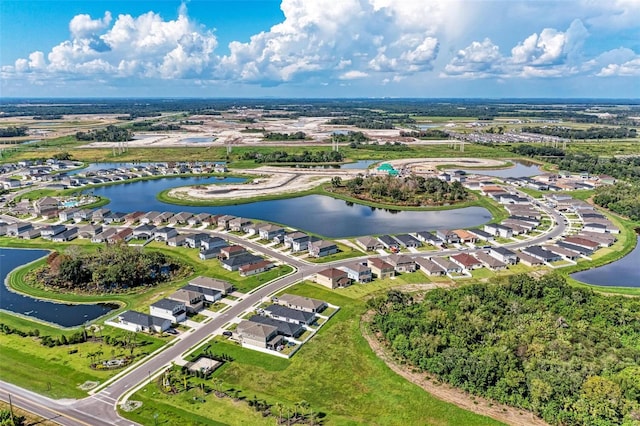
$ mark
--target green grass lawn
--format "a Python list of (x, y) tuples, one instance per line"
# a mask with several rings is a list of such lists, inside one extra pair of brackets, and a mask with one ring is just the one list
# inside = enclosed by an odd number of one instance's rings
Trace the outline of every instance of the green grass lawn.
[[(307, 343), (289, 361), (242, 348), (237, 345), (219, 340), (209, 346), (212, 352), (229, 354), (235, 359), (215, 372), (213, 376), (222, 380), (224, 390), (238, 389), (241, 395), (250, 398), (265, 399), (269, 404), (281, 403), (292, 410), (296, 402), (306, 400), (315, 412), (324, 415), (323, 425), (420, 425), (427, 424), (450, 425), (487, 425), (500, 424), (491, 419), (473, 414), (438, 400), (394, 373), (371, 351), (360, 331), (360, 316), (365, 310), (364, 302), (314, 285), (302, 284), (286, 290), (286, 292), (322, 299), (340, 306), (341, 310)], [(143, 401), (148, 407), (135, 414), (120, 413), (147, 425), (156, 405), (166, 424), (198, 424), (198, 415), (212, 420), (209, 424), (220, 422), (232, 425), (275, 424), (274, 416), (264, 421), (248, 408), (246, 403), (235, 403), (229, 398), (220, 399), (208, 395), (198, 408), (193, 402), (192, 394), (172, 396), (161, 394), (153, 387), (148, 386), (131, 398)]]

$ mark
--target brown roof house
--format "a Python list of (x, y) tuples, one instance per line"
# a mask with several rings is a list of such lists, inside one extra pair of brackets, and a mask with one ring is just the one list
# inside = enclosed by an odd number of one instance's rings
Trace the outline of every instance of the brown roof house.
[(340, 287), (346, 287), (351, 284), (351, 280), (348, 276), (347, 272), (341, 270), (336, 268), (329, 268), (318, 272), (315, 277), (315, 282), (319, 284), (323, 285), (331, 289), (334, 289)]
[(243, 346), (252, 346), (260, 348), (274, 349), (283, 342), (283, 336), (277, 334), (277, 327), (270, 325), (258, 323), (246, 320), (243, 320), (238, 324), (235, 332), (241, 340)]
[(395, 270), (394, 266), (386, 262), (379, 258), (370, 258), (367, 262), (371, 270), (372, 274), (376, 276), (377, 278), (382, 279), (389, 278), (395, 276)]

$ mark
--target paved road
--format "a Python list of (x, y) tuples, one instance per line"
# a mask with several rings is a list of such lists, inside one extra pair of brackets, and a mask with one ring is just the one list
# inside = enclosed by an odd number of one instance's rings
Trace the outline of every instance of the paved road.
[[(250, 309), (264, 298), (299, 281), (304, 277), (331, 266), (338, 266), (355, 261), (355, 258), (323, 264), (313, 264), (303, 260), (286, 255), (257, 243), (232, 234), (212, 232), (212, 233), (296, 267), (296, 272), (267, 284), (248, 295), (222, 314), (197, 329), (190, 332), (158, 354), (150, 358), (90, 397), (64, 404), (58, 402), (10, 384), (0, 381), (0, 399), (8, 400), (7, 394), (11, 393), (14, 404), (43, 417), (51, 419), (63, 425), (75, 426), (80, 425), (130, 425), (136, 424), (117, 415), (116, 405), (119, 400), (145, 382), (157, 372), (167, 367), (173, 360), (214, 334), (221, 332), (222, 327), (230, 321)], [(560, 214), (544, 206), (539, 207), (554, 219), (553, 227), (547, 232), (525, 241), (504, 245), (504, 247), (515, 249), (543, 243), (564, 233), (566, 226), (564, 219)], [(438, 255), (449, 256), (462, 251), (453, 249), (438, 251)], [(427, 252), (409, 255), (413, 258), (431, 256), (436, 252)], [(366, 255), (361, 258), (381, 257), (378, 255)]]

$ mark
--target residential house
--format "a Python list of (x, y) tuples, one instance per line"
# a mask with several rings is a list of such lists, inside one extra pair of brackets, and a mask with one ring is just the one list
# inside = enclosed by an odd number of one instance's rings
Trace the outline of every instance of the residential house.
[(156, 228), (153, 234), (154, 239), (158, 241), (162, 241), (167, 242), (169, 239), (178, 235), (178, 231), (174, 228), (170, 227), (159, 227), (161, 228)]
[(211, 214), (202, 212), (191, 217), (187, 220), (187, 224), (191, 226), (195, 226), (203, 224), (207, 226), (211, 224)]
[(166, 244), (171, 247), (183, 247), (187, 246), (187, 236), (183, 234), (178, 234), (168, 239), (167, 238)]
[(133, 233), (132, 234), (134, 238), (141, 239), (149, 239), (153, 238), (156, 228), (155, 226), (148, 223), (139, 226), (133, 229)]
[(162, 318), (134, 311), (124, 311), (118, 315), (116, 326), (123, 329), (135, 332), (154, 332), (161, 333), (167, 330), (171, 327), (171, 319)]
[(425, 231), (421, 231), (416, 233), (416, 235), (417, 239), (431, 245), (438, 246), (442, 244), (443, 240), (439, 238), (439, 237), (430, 232)]
[(130, 224), (136, 223), (137, 222), (143, 217), (145, 213), (140, 211), (134, 211), (125, 215), (124, 220), (126, 222)]
[(54, 242), (63, 242), (70, 241), (78, 237), (78, 228), (76, 227), (71, 227), (63, 231), (52, 236), (51, 239)]
[(70, 209), (59, 210), (58, 213), (58, 217), (61, 221), (65, 222), (73, 219), (76, 212), (80, 211), (80, 209), (78, 208), (68, 208)]
[(173, 223), (179, 225), (186, 225), (188, 220), (192, 217), (193, 217), (193, 214), (189, 212), (181, 212), (174, 214), (169, 220), (170, 223)]
[(274, 350), (283, 343), (283, 336), (277, 334), (277, 327), (270, 325), (258, 323), (246, 320), (242, 320), (237, 326), (235, 332), (238, 336), (243, 346), (251, 346)]
[(454, 255), (450, 256), (450, 260), (455, 263), (459, 265), (466, 270), (472, 270), (480, 268), (484, 265), (479, 260), (473, 256), (467, 253), (461, 253)]
[(189, 284), (181, 288), (192, 292), (196, 292), (202, 295), (203, 298), (206, 303), (214, 303), (222, 298), (222, 292), (211, 288), (204, 287), (200, 287)]
[(395, 270), (394, 266), (390, 264), (379, 258), (371, 258), (367, 260), (367, 263), (370, 268), (373, 275), (380, 279), (384, 279), (389, 278), (395, 276)]
[(73, 217), (74, 222), (79, 223), (77, 222), (88, 221), (91, 219), (93, 211), (90, 209), (78, 209), (78, 210), (74, 212)]
[(153, 219), (153, 224), (157, 226), (159, 226), (170, 221), (174, 215), (174, 213), (172, 212), (163, 212), (159, 214)]
[(186, 320), (186, 307), (184, 302), (163, 298), (150, 305), (150, 315), (168, 319), (174, 323), (178, 323)]
[(248, 276), (255, 275), (260, 273), (265, 272), (271, 269), (275, 266), (273, 262), (268, 260), (261, 260), (261, 261), (254, 263), (240, 266), (239, 271), (241, 276)]
[(506, 248), (502, 247), (491, 247), (489, 251), (489, 255), (507, 264), (516, 264), (518, 260), (518, 257), (516, 253)]
[(528, 266), (539, 266), (544, 265), (544, 261), (536, 257), (532, 256), (525, 252), (519, 252), (517, 255), (519, 259), (520, 262)]
[(228, 229), (235, 232), (241, 232), (244, 227), (251, 224), (252, 222), (251, 220), (244, 218), (240, 217), (236, 217), (228, 221)]
[(225, 239), (218, 237), (209, 237), (211, 238), (201, 240), (200, 244), (202, 249), (205, 250), (209, 250), (215, 248), (219, 248), (226, 247), (229, 245)]
[(503, 270), (507, 268), (507, 264), (504, 262), (488, 254), (487, 252), (479, 251), (474, 254), (477, 259), (486, 267), (491, 270), (496, 271)]
[(203, 293), (195, 290), (191, 290), (184, 287), (179, 289), (170, 295), (169, 294), (168, 299), (184, 303), (184, 305), (188, 313), (196, 313), (203, 309), (204, 305), (205, 298)]
[(429, 276), (438, 276), (445, 275), (446, 273), (445, 269), (438, 265), (430, 259), (426, 258), (417, 258), (416, 263), (418, 266), (420, 271)]
[(85, 239), (90, 239), (97, 235), (103, 231), (102, 225), (96, 224), (86, 224), (78, 228), (78, 237)]
[(221, 263), (222, 267), (230, 271), (237, 271), (241, 266), (246, 265), (254, 264), (259, 262), (263, 260), (263, 258), (259, 256), (253, 254), (247, 253), (242, 254), (225, 259), (221, 259)]
[(397, 250), (400, 248), (400, 244), (398, 240), (389, 235), (382, 235), (378, 237), (378, 239), (384, 248), (390, 250)]
[(421, 246), (422, 245), (420, 241), (416, 238), (408, 234), (402, 234), (398, 235), (395, 235), (394, 238), (399, 242), (402, 247), (409, 248), (416, 248)]
[(442, 268), (446, 271), (447, 275), (454, 273), (462, 273), (462, 267), (446, 258), (439, 256), (435, 256), (430, 258), (430, 260)]
[(40, 229), (32, 228), (30, 228), (18, 234), (18, 238), (23, 239), (29, 240), (37, 238), (40, 236)]
[(110, 213), (103, 215), (102, 222), (106, 224), (123, 223), (127, 214), (123, 212), (110, 212)]
[(248, 253), (245, 247), (238, 245), (233, 245), (229, 246), (221, 247), (220, 253), (220, 257), (223, 259), (227, 259), (238, 256)]
[(263, 308), (266, 315), (277, 320), (304, 325), (310, 325), (315, 321), (316, 317), (315, 313), (289, 308), (285, 306), (275, 304)]
[(235, 219), (237, 217), (230, 215), (223, 215), (217, 219), (217, 225), (225, 230), (229, 230), (230, 228), (230, 224), (231, 220)]
[(484, 224), (484, 231), (492, 235), (504, 238), (513, 238), (513, 229), (509, 227), (500, 224), (492, 223), (490, 224)]
[(46, 239), (50, 239), (57, 234), (58, 234), (67, 230), (66, 226), (62, 225), (50, 225), (44, 227), (40, 229), (41, 237)]
[(564, 237), (563, 241), (572, 244), (590, 249), (591, 251), (595, 251), (599, 248), (600, 244), (594, 241), (585, 238), (574, 236), (568, 236)]
[(561, 256), (553, 253), (537, 245), (533, 245), (535, 246), (530, 246), (523, 249), (522, 248), (522, 252), (539, 259), (546, 263), (555, 262), (561, 260)]
[(308, 249), (310, 257), (324, 257), (338, 252), (338, 247), (334, 242), (323, 240), (317, 241), (308, 243)]
[(581, 257), (581, 254), (577, 251), (571, 250), (565, 247), (557, 245), (546, 245), (542, 247), (555, 254), (559, 255), (563, 258), (569, 260), (574, 261)]
[(101, 223), (104, 221), (104, 217), (110, 214), (111, 212), (112, 211), (106, 208), (100, 208), (98, 209), (97, 209), (92, 212), (91, 221), (95, 223)]
[(219, 291), (224, 295), (230, 294), (234, 289), (232, 284), (226, 281), (208, 277), (200, 276), (190, 280), (188, 284), (198, 287), (207, 288), (213, 289)]
[(316, 243), (322, 240), (318, 237), (305, 235), (304, 237), (300, 237), (298, 238), (292, 239), (291, 246), (291, 253), (297, 253), (303, 251), (308, 251), (310, 243)]
[(461, 243), (475, 243), (477, 239), (475, 235), (465, 230), (461, 229), (457, 229), (452, 231), (454, 233), (458, 236), (460, 244)]
[(327, 268), (316, 273), (315, 278), (315, 282), (319, 284), (323, 285), (331, 289), (334, 289), (340, 287), (346, 287), (351, 285), (351, 280), (348, 275), (348, 273), (342, 270), (335, 268)]
[(259, 228), (260, 239), (270, 241), (276, 237), (285, 234), (285, 230), (282, 226), (271, 224), (265, 224)]
[(445, 243), (452, 244), (459, 243), (460, 241), (459, 236), (454, 232), (450, 230), (445, 229), (441, 229), (436, 231), (436, 236)]
[(124, 228), (119, 230), (114, 234), (108, 237), (107, 236), (107, 241), (109, 244), (113, 244), (127, 241), (132, 238), (132, 230), (129, 228)]
[(151, 211), (143, 215), (139, 220), (140, 224), (145, 224), (154, 223), (156, 217), (158, 217), (161, 213), (157, 211)]
[(348, 276), (352, 281), (362, 283), (366, 283), (372, 281), (372, 270), (367, 264), (359, 262), (355, 262), (339, 267), (348, 274)]
[(281, 335), (287, 337), (296, 338), (300, 336), (305, 330), (302, 324), (278, 320), (270, 317), (258, 315), (255, 315), (251, 317), (250, 316), (249, 321), (254, 322), (260, 324), (276, 327), (278, 335)]
[(105, 229), (101, 232), (95, 235), (91, 238), (91, 242), (96, 243), (103, 243), (108, 241), (108, 239), (118, 233), (117, 229), (113, 228), (108, 228), (106, 229)]
[(565, 240), (561, 240), (557, 242), (557, 245), (561, 247), (566, 249), (571, 250), (585, 256), (590, 256), (594, 251), (593, 249), (578, 245), (567, 242)]
[(31, 223), (26, 223), (17, 222), (7, 225), (6, 234), (6, 235), (12, 237), (16, 237), (20, 234), (29, 230), (33, 229), (33, 227)]
[(36, 200), (33, 204), (34, 208), (36, 214), (41, 215), (43, 211), (52, 210), (57, 210), (60, 204), (58, 199), (48, 196), (46, 196)]
[(416, 265), (414, 260), (410, 257), (405, 255), (397, 254), (392, 254), (385, 258), (384, 257), (385, 262), (386, 262), (393, 266), (396, 272), (414, 272), (416, 269)]
[(494, 241), (494, 235), (491, 234), (483, 230), (473, 228), (475, 229), (469, 229), (468, 232), (476, 237), (477, 240), (482, 240), (487, 242)]
[(374, 251), (383, 248), (382, 243), (377, 239), (370, 236), (364, 236), (356, 239), (356, 244), (362, 248), (366, 251)]
[(185, 240), (186, 245), (191, 248), (201, 248), (202, 246), (202, 241), (207, 240), (208, 240), (212, 237), (209, 234), (205, 233), (197, 233), (195, 234), (187, 234)]
[(307, 297), (289, 294), (283, 294), (273, 298), (274, 303), (294, 309), (301, 310), (307, 312), (319, 313), (325, 310), (329, 305), (324, 301)]

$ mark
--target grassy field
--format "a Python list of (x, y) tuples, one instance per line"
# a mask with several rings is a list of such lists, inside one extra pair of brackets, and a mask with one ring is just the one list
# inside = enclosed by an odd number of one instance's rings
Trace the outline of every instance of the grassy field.
[[(265, 399), (269, 404), (281, 403), (291, 410), (298, 401), (307, 401), (315, 413), (321, 413), (324, 425), (409, 425), (428, 424), (451, 425), (491, 425), (499, 423), (487, 418), (470, 413), (436, 399), (391, 371), (373, 353), (360, 333), (359, 316), (365, 311), (364, 300), (344, 296), (312, 284), (305, 283), (291, 288), (286, 292), (319, 298), (341, 306), (341, 310), (289, 361), (241, 348), (235, 344), (219, 341), (211, 345), (212, 352), (230, 354), (235, 360), (214, 372), (214, 377), (221, 379), (223, 390), (237, 389), (243, 397)], [(147, 403), (139, 412), (120, 414), (148, 425), (155, 411), (159, 413), (158, 424), (166, 425), (226, 423), (232, 425), (257, 424), (274, 424), (275, 418), (263, 419), (255, 414), (244, 402), (233, 402), (230, 398), (219, 399), (212, 395), (205, 396), (205, 403), (192, 403), (197, 389), (192, 390), (193, 394), (170, 396), (160, 393), (155, 386), (148, 386), (131, 397)], [(210, 420), (201, 420), (204, 415)]]
[[(35, 341), (34, 337), (21, 337), (15, 334), (1, 334), (0, 365), (12, 368), (0, 368), (0, 379), (55, 399), (64, 398), (81, 398), (87, 396), (87, 392), (80, 389), (79, 385), (87, 381), (103, 382), (116, 374), (121, 370), (94, 370), (90, 368), (91, 361), (87, 354), (94, 352), (103, 351), (102, 360), (128, 355), (129, 351), (122, 348), (117, 348), (98, 342), (87, 342), (78, 344), (48, 348)], [(138, 358), (145, 356), (164, 344), (164, 340), (150, 336), (138, 335), (136, 340), (147, 344), (136, 349), (134, 355)], [(40, 335), (49, 335), (55, 338), (63, 334), (69, 335), (71, 332), (31, 323), (31, 327), (22, 327), (21, 330), (26, 331), (36, 328), (40, 331)], [(104, 333), (114, 337), (123, 338), (126, 332), (106, 326)], [(70, 355), (70, 349), (78, 351)]]

